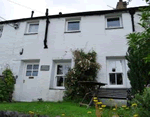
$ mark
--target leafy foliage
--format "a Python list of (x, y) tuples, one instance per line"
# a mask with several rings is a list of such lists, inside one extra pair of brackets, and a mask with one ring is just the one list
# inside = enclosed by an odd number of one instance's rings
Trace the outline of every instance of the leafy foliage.
[[(73, 100), (79, 99), (85, 95), (85, 90), (88, 91), (88, 88), (85, 86), (83, 86), (79, 85), (78, 81), (96, 81), (97, 74), (101, 67), (101, 65), (100, 64), (96, 62), (96, 55), (97, 55), (95, 51), (90, 52), (86, 53), (81, 49), (82, 50), (76, 50), (72, 52), (74, 56), (74, 60), (75, 64), (73, 69), (70, 69), (68, 73), (66, 74), (65, 87), (66, 89), (64, 99)], [(91, 86), (90, 88), (95, 88)]]
[(150, 113), (150, 88), (145, 88), (145, 89), (142, 95), (138, 94), (135, 95), (135, 99), (133, 99), (133, 102), (137, 103), (138, 106), (137, 106), (140, 111), (138, 112), (140, 117), (143, 117), (141, 116), (145, 117), (149, 117)]
[(12, 71), (10, 69), (6, 68), (3, 72), (2, 75), (3, 73), (4, 78), (0, 79), (0, 99), (1, 103), (3, 101), (11, 102), (12, 100), (12, 96), (14, 88), (15, 81), (13, 75)]
[(139, 25), (143, 28), (143, 31), (141, 32), (137, 32), (131, 33), (128, 35), (127, 36), (128, 44), (129, 46), (128, 51), (126, 55), (126, 59), (128, 60), (128, 66), (130, 69), (128, 72), (128, 77), (130, 81), (132, 88), (132, 93), (134, 94), (139, 93), (143, 94), (142, 93), (146, 85), (150, 83), (150, 73), (149, 75), (150, 69), (150, 63), (149, 59), (150, 55), (150, 14), (149, 9), (150, 11), (150, 6), (146, 7), (148, 8), (140, 9), (142, 10), (142, 14), (140, 16), (140, 21)]

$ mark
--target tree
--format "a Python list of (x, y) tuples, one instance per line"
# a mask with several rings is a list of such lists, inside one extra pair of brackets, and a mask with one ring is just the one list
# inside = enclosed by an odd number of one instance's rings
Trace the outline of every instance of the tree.
[[(150, 83), (150, 73), (149, 75), (150, 69), (150, 60), (149, 62), (150, 54), (150, 11), (150, 4), (148, 7), (141, 9), (140, 9), (142, 13), (141, 13), (140, 17), (140, 21), (139, 25), (143, 28), (143, 31), (141, 32), (135, 32), (131, 33), (128, 35), (127, 36), (128, 46), (129, 44), (128, 50), (126, 56), (126, 58), (128, 62), (128, 66), (130, 70), (128, 72), (128, 78), (129, 78), (132, 89), (132, 93), (134, 94), (139, 93), (143, 93), (145, 86)], [(147, 0), (146, 1), (147, 3)]]

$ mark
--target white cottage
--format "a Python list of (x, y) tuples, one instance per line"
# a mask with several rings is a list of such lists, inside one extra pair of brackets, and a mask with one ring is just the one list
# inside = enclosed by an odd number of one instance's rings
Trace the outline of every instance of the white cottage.
[(0, 21), (0, 74), (7, 65), (11, 68), (13, 72), (17, 79), (16, 80), (14, 95), (14, 99), (18, 101), (33, 101), (41, 98), (45, 101), (58, 101), (63, 99), (64, 83), (63, 75), (67, 72), (68, 67), (74, 67), (73, 56), (71, 50), (79, 49), (83, 49), (87, 52), (93, 49), (97, 52), (97, 58), (98, 62), (102, 65), (102, 69), (99, 71), (97, 80), (104, 83), (108, 84), (102, 88), (108, 89), (117, 90), (130, 88), (130, 83), (127, 76), (127, 69), (128, 71), (127, 62), (125, 56), (128, 48), (127, 43), (126, 35), (135, 31), (141, 31), (140, 27), (137, 23), (139, 22), (139, 18), (138, 14), (140, 13), (138, 9), (140, 7), (126, 8), (125, 2), (119, 1), (116, 10), (91, 11), (87, 12), (72, 13), (66, 14), (59, 13), (58, 15), (48, 15), (48, 9), (46, 13), (46, 16), (36, 17), (31, 16), (31, 18), (27, 18), (5, 21)]

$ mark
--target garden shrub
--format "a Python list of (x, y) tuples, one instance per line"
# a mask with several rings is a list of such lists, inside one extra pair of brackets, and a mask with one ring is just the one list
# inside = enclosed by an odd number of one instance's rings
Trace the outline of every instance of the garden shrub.
[(4, 77), (5, 78), (1, 78), (0, 81), (0, 102), (7, 101), (7, 102), (11, 102), (12, 100), (12, 96), (14, 89), (15, 79), (14, 79), (12, 71), (10, 69), (6, 68), (2, 73)]
[(140, 21), (139, 26), (144, 30), (141, 32), (135, 32), (131, 33), (128, 35), (127, 36), (128, 46), (129, 44), (128, 50), (126, 56), (126, 58), (128, 62), (128, 66), (130, 70), (129, 70), (128, 74), (128, 78), (129, 78), (133, 94), (140, 93), (142, 94), (144, 90), (145, 86), (148, 86), (146, 85), (150, 84), (150, 38), (149, 40), (150, 34), (150, 4), (149, 6), (143, 9), (141, 9)]
[(145, 88), (143, 94), (142, 95), (138, 94), (136, 94), (134, 100), (133, 98), (133, 102), (137, 104), (137, 107), (139, 111), (137, 112), (139, 112), (139, 116), (142, 117), (142, 116), (145, 117), (149, 117), (150, 115), (150, 88)]
[[(69, 70), (69, 71), (66, 75), (65, 86), (65, 90), (66, 88), (64, 99), (67, 100), (76, 100), (81, 98), (85, 95), (85, 91), (89, 91), (83, 84), (83, 86), (78, 83), (78, 81), (96, 81), (98, 71), (100, 70), (101, 66), (100, 64), (96, 62), (96, 55), (97, 55), (95, 51), (94, 50), (90, 52), (86, 53), (81, 49), (82, 50), (76, 50), (72, 52), (74, 57), (74, 61), (75, 63), (74, 68)], [(91, 86), (90, 89), (95, 88)]]

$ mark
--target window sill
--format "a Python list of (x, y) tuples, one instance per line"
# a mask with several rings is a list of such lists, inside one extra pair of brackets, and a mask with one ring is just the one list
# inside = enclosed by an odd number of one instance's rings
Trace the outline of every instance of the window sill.
[(60, 88), (49, 88), (49, 90), (64, 90), (66, 89)]
[(123, 29), (123, 27), (115, 27), (111, 28), (105, 28), (106, 30), (117, 29)]
[(66, 33), (80, 33), (82, 31), (69, 31), (67, 32), (63, 32)]
[(26, 33), (23, 35), (35, 35), (39, 33), (37, 33)]

